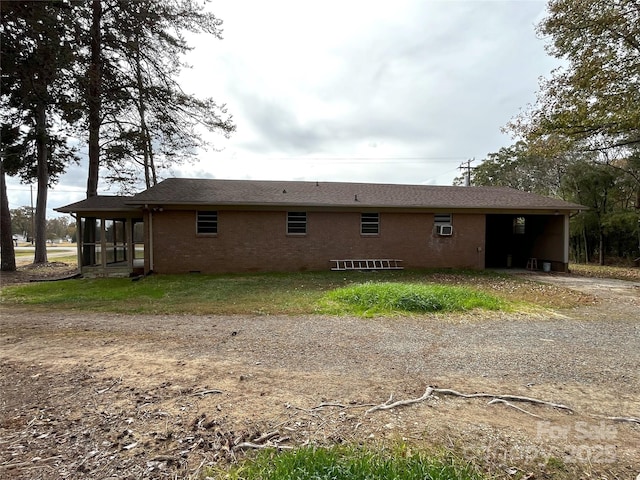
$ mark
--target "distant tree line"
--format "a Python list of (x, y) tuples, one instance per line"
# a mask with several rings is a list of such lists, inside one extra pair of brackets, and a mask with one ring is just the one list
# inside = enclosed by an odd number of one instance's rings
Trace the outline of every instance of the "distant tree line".
[(10, 214), (6, 192), (5, 175), (17, 176), (27, 183), (37, 182), (37, 200), (35, 210), (36, 245), (34, 263), (46, 262), (46, 216), (47, 190), (72, 163), (77, 162), (79, 148), (88, 150), (87, 197), (96, 196), (100, 179), (120, 185), (123, 192), (130, 191), (142, 182), (147, 188), (154, 185), (163, 169), (195, 158), (199, 149), (208, 145), (201, 134), (207, 130), (229, 135), (235, 127), (225, 105), (216, 103), (212, 98), (199, 98), (183, 91), (176, 79), (185, 65), (181, 57), (191, 49), (184, 36), (185, 32), (206, 33), (217, 39), (221, 38), (221, 20), (205, 10), (205, 3), (194, 0), (17, 0), (3, 3), (0, 9), (2, 43), (1, 53), (0, 125), (1, 129), (0, 182), (3, 224), (1, 233), (2, 269), (15, 269), (10, 232), (3, 223)]
[[(511, 121), (505, 129), (518, 140), (513, 144), (489, 155), (470, 175), (472, 185), (499, 185), (556, 197), (583, 205), (590, 208), (571, 219), (570, 236), (571, 253), (575, 261), (597, 261), (603, 265), (607, 256), (638, 259), (640, 252), (640, 0), (593, 0), (585, 3), (572, 0), (551, 0), (548, 5), (548, 14), (538, 26), (538, 33), (551, 41), (547, 48), (550, 54), (565, 61), (565, 66), (558, 68), (541, 85), (536, 102)], [(461, 184), (463, 179), (459, 178), (454, 182)]]
[[(28, 242), (32, 242), (34, 238), (34, 228), (33, 221), (35, 208), (24, 206), (10, 211), (11, 215), (11, 228), (13, 235), (22, 237)], [(76, 223), (66, 216), (47, 219), (46, 224), (45, 239), (48, 240), (64, 239), (68, 238), (72, 241), (76, 242)]]

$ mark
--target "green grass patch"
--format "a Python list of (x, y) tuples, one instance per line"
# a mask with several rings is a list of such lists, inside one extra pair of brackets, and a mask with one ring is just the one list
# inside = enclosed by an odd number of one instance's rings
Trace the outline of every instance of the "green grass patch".
[(206, 473), (215, 478), (234, 480), (278, 480), (285, 479), (308, 480), (479, 480), (484, 478), (473, 466), (454, 458), (440, 456), (432, 456), (419, 452), (412, 452), (406, 447), (401, 446), (390, 449), (375, 449), (352, 446), (316, 447), (311, 446), (278, 453), (272, 450), (262, 451), (252, 458), (225, 471)]
[(124, 310), (127, 306), (129, 311), (141, 310), (136, 304), (150, 306), (155, 301), (162, 298), (165, 293), (156, 285), (145, 285), (142, 289), (128, 279), (106, 278), (104, 279), (86, 279), (36, 283), (25, 285), (11, 286), (3, 289), (1, 299), (3, 303), (39, 306), (117, 311)]
[(153, 275), (134, 282), (127, 278), (85, 278), (54, 282), (46, 282), (3, 287), (0, 299), (6, 305), (25, 305), (52, 308), (130, 313), (173, 314), (178, 313), (201, 314), (245, 314), (249, 313), (278, 314), (295, 314), (314, 313), (317, 301), (327, 289), (334, 285), (326, 275), (299, 274), (213, 275), (187, 274), (183, 275)]
[(65, 263), (71, 266), (77, 266), (77, 257), (75, 254), (71, 254), (67, 256), (57, 257), (50, 257), (48, 258), (49, 262), (64, 263)]
[(324, 310), (330, 313), (352, 314), (368, 316), (398, 313), (424, 313), (465, 311), (477, 308), (492, 310), (507, 309), (507, 302), (489, 294), (468, 287), (433, 284), (425, 284), (386, 282), (370, 282), (337, 289), (327, 293), (323, 302)]
[[(282, 314), (294, 315), (315, 313), (373, 315), (380, 314), (435, 311), (448, 312), (474, 308), (515, 310), (533, 305), (558, 307), (573, 306), (577, 302), (567, 289), (560, 290), (521, 279), (490, 272), (406, 270), (378, 272), (319, 272), (211, 275), (197, 274), (171, 275), (152, 275), (136, 281), (126, 278), (85, 278), (53, 282), (7, 285), (0, 290), (0, 300), (4, 306), (25, 305), (50, 309), (66, 309), (128, 313), (173, 314)], [(368, 285), (358, 296), (369, 300), (364, 304), (352, 303), (344, 288), (363, 289), (362, 285)]]

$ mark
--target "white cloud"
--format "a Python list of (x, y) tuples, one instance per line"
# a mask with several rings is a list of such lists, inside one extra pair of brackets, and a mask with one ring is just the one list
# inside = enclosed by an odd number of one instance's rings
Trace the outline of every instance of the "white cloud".
[[(205, 151), (196, 165), (174, 168), (173, 175), (223, 178), (290, 179), (448, 184), (460, 173), (458, 166), (469, 157), (480, 159), (512, 141), (499, 130), (523, 107), (534, 100), (539, 76), (547, 75), (557, 62), (545, 54), (543, 41), (536, 37), (534, 27), (545, 13), (544, 1), (494, 0), (437, 1), (405, 0), (396, 2), (328, 0), (314, 3), (285, 0), (218, 0), (209, 7), (224, 23), (224, 41), (201, 35), (188, 37), (195, 48), (186, 60), (194, 68), (182, 74), (183, 89), (227, 103), (238, 127), (230, 140), (212, 135), (213, 144), (224, 151)], [(59, 189), (68, 195), (51, 194), (51, 207), (80, 199), (85, 188), (70, 193), (68, 185), (85, 185), (86, 169), (86, 164), (63, 177)]]

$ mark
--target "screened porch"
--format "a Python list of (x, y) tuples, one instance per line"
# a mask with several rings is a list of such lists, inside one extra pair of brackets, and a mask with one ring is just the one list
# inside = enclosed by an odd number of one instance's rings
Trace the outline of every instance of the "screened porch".
[(142, 218), (130, 217), (88, 216), (78, 218), (78, 251), (79, 267), (82, 274), (101, 276), (126, 276), (144, 274), (144, 223)]

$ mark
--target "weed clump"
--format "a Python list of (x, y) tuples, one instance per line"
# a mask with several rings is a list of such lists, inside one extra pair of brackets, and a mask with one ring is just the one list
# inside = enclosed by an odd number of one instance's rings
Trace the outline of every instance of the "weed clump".
[(422, 284), (387, 282), (367, 282), (333, 290), (326, 295), (325, 308), (332, 313), (351, 313), (363, 315), (382, 314), (387, 314), (395, 312), (420, 313), (446, 312), (463, 311), (479, 308), (490, 310), (498, 310), (503, 309), (507, 306), (506, 302), (486, 293), (478, 291), (468, 287), (431, 284)]

